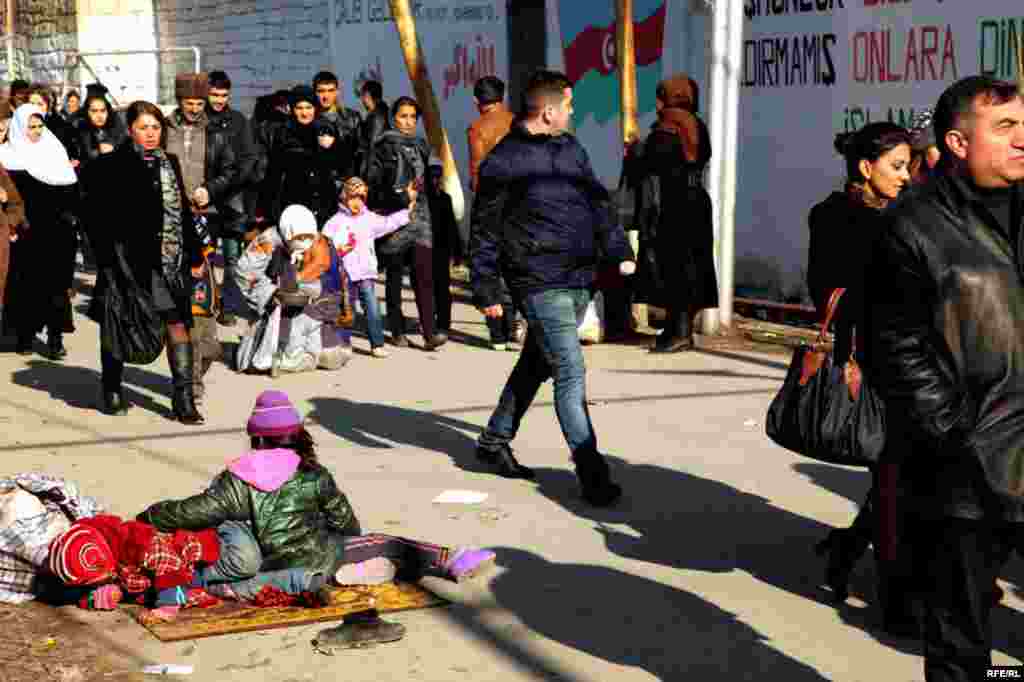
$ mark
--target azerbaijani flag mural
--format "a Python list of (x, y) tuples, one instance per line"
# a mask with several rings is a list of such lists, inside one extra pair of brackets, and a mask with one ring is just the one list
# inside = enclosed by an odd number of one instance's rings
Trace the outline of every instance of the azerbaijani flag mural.
[[(559, 21), (562, 34), (566, 74), (573, 84), (576, 125), (580, 127), (589, 116), (600, 126), (618, 117), (620, 88), (617, 71), (616, 46), (616, 13), (614, 0), (560, 0), (559, 5)], [(654, 110), (656, 86), (661, 77), (662, 69), (661, 63), (666, 11), (666, 0), (634, 0), (634, 26), (637, 70), (638, 112), (641, 116)]]

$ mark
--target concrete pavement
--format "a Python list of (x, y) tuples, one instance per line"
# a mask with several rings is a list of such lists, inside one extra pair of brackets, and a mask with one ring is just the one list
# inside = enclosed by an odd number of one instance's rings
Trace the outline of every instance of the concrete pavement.
[[(283, 388), (311, 419), (321, 458), (352, 501), (366, 529), (450, 544), (477, 544), (497, 550), (499, 569), (475, 583), (459, 587), (432, 580), (429, 585), (454, 600), (452, 607), (397, 614), (409, 633), (400, 643), (328, 657), (312, 653), (309, 643), (321, 625), (163, 645), (122, 615), (61, 609), (62, 616), (91, 626), (96, 642), (126, 671), (151, 663), (188, 663), (196, 681), (413, 680), (428, 682), (562, 680), (573, 682), (664, 680), (910, 681), (924, 679), (917, 643), (883, 638), (875, 627), (876, 613), (861, 602), (836, 611), (818, 585), (823, 570), (811, 547), (831, 526), (848, 524), (867, 487), (866, 473), (812, 463), (774, 446), (763, 436), (764, 413), (785, 372), (786, 356), (739, 352), (702, 352), (653, 357), (637, 346), (598, 346), (587, 349), (588, 389), (601, 448), (612, 455), (613, 474), (627, 493), (613, 510), (594, 510), (580, 503), (547, 386), (526, 419), (515, 447), (521, 462), (538, 470), (537, 482), (509, 481), (483, 473), (473, 457), (473, 445), (517, 356), (481, 348), (487, 329), (474, 309), (458, 305), (455, 327), (462, 339), (431, 355), (416, 349), (397, 350), (385, 361), (358, 354), (344, 370), (270, 378), (237, 375), (218, 363), (207, 376), (206, 426), (190, 429), (167, 419), (170, 403), (166, 361), (126, 370), (126, 387), (135, 407), (127, 417), (113, 418), (98, 413), (98, 329), (81, 316), (64, 364), (0, 352), (0, 368), (11, 380), (0, 395), (0, 476), (34, 469), (70, 478), (122, 516), (132, 516), (153, 501), (196, 493), (245, 447), (244, 425), (257, 393), (271, 386)], [(1012, 584), (996, 617), (997, 662), (1016, 663), (1023, 654), (1021, 604)], [(486, 502), (470, 507), (433, 505), (436, 494), (454, 488), (487, 492)], [(853, 593), (871, 595), (871, 562), (862, 562)]]

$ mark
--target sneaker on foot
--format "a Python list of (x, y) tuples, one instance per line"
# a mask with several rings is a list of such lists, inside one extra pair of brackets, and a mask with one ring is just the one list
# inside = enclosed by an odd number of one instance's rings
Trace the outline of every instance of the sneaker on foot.
[(342, 565), (335, 573), (335, 582), (339, 585), (376, 585), (392, 581), (397, 573), (396, 564), (385, 557), (377, 557), (361, 562)]
[(492, 343), (491, 346), (493, 350), (498, 351), (505, 351), (507, 347), (507, 344), (503, 343)]
[(376, 347), (371, 350), (372, 357), (379, 358), (385, 358), (390, 357), (390, 353), (383, 347)]
[(494, 551), (466, 547), (468, 548), (457, 548), (445, 566), (445, 571), (449, 577), (457, 583), (461, 583), (472, 579), (488, 570), (494, 565), (495, 555)]

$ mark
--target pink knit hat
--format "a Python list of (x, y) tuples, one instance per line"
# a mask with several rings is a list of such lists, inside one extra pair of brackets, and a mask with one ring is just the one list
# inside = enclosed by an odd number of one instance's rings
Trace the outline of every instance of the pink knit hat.
[(302, 417), (291, 403), (288, 397), (284, 392), (275, 390), (267, 390), (259, 395), (247, 425), (247, 432), (249, 436), (283, 436), (296, 433), (302, 429), (303, 423)]

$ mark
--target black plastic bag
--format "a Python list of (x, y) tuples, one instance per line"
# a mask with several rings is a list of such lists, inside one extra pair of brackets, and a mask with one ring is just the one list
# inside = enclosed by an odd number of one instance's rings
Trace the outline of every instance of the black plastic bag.
[(165, 322), (154, 309), (149, 296), (138, 286), (124, 257), (121, 246), (117, 244), (115, 251), (117, 261), (113, 267), (107, 269), (101, 332), (101, 345), (111, 356), (128, 364), (147, 365), (155, 361), (163, 351), (165, 340)]
[(766, 420), (766, 433), (770, 439), (782, 447), (817, 461), (850, 466), (870, 466), (878, 461), (886, 442), (886, 416), (882, 399), (865, 383), (852, 352), (847, 363), (840, 367), (835, 365), (833, 350), (825, 345), (825, 331), (832, 319), (838, 300), (846, 289), (837, 289), (831, 296), (817, 344), (797, 347), (782, 387), (768, 409)]

